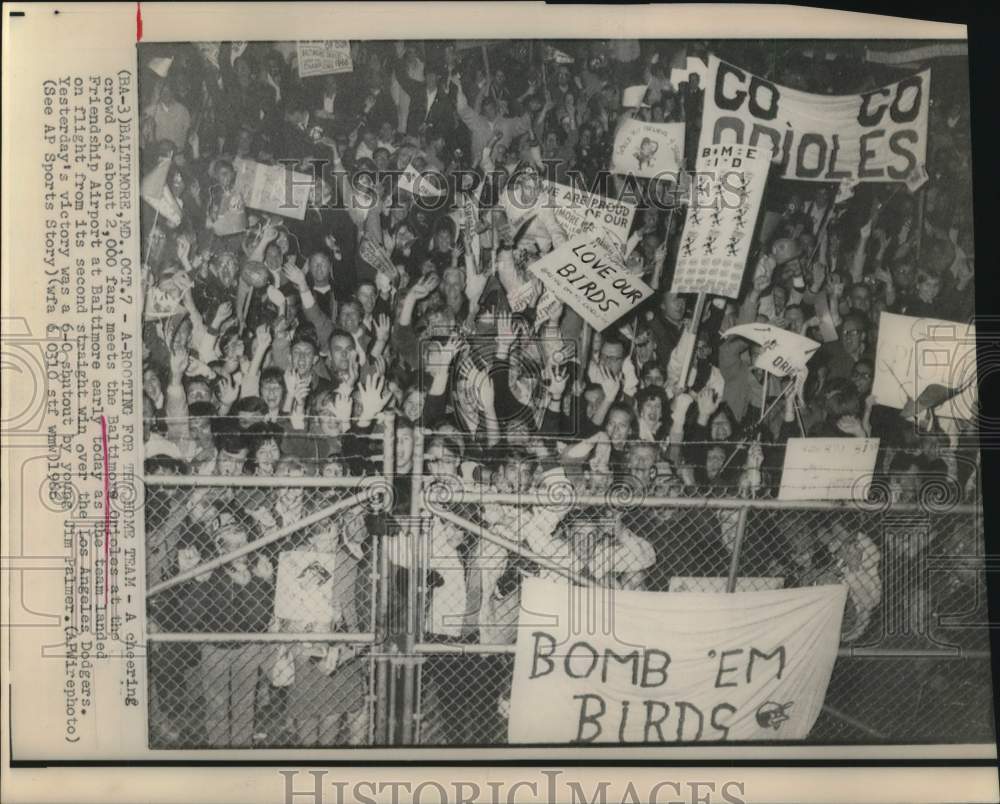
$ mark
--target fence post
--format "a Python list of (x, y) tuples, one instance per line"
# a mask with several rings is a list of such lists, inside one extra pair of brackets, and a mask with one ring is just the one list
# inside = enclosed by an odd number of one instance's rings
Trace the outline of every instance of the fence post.
[(423, 428), (417, 426), (414, 430), (414, 444), (410, 513), (416, 537), (407, 541), (407, 548), (410, 552), (407, 563), (408, 571), (406, 618), (402, 663), (402, 719), (400, 733), (402, 746), (414, 744), (416, 710), (418, 705), (416, 689), (416, 669), (415, 660), (418, 629), (422, 629), (422, 618), (419, 611), (422, 598), (418, 591), (422, 582), (424, 560), (423, 552), (424, 526), (422, 515), (422, 497), (425, 441)]
[[(375, 711), (375, 743), (382, 745), (389, 745), (388, 727), (391, 709), (389, 657), (387, 657), (390, 578), (390, 568), (386, 546), (381, 538), (376, 542), (378, 551), (375, 581), (377, 593), (377, 605), (375, 611), (375, 644), (373, 648), (376, 663), (375, 684), (377, 693), (372, 697)], [(395, 467), (395, 418), (392, 413), (383, 415), (382, 475), (387, 487), (387, 502), (392, 502), (391, 488)], [(392, 510), (388, 507), (378, 514), (383, 523), (382, 534), (386, 534), (388, 521)]]
[(734, 593), (736, 589), (737, 578), (742, 547), (745, 535), (747, 520), (750, 507), (748, 503), (741, 506), (738, 517), (736, 538), (733, 546), (733, 550), (727, 580), (727, 593)]

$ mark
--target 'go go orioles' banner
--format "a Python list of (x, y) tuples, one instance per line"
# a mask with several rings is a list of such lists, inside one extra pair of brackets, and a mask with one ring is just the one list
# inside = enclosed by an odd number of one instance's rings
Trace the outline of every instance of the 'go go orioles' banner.
[(828, 96), (808, 93), (778, 85), (710, 55), (709, 72), (705, 95), (700, 144), (740, 144), (773, 148), (773, 163), (780, 166), (782, 177), (789, 179), (836, 182), (846, 179), (873, 182), (902, 181), (915, 168), (925, 162), (930, 82), (930, 70), (922, 71), (893, 84), (854, 95)]

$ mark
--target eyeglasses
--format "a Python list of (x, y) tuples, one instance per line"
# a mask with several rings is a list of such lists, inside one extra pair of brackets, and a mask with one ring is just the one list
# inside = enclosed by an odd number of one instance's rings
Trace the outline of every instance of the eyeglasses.
[(636, 342), (636, 346), (640, 348), (648, 347), (652, 345), (651, 341), (647, 340), (643, 341), (638, 341)]

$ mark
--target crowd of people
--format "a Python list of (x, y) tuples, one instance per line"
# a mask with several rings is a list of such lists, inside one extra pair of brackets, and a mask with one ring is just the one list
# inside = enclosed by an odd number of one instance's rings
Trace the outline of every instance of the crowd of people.
[[(675, 43), (620, 40), (582, 43), (509, 42), (465, 49), (457, 42), (351, 42), (352, 72), (299, 79), (294, 47), (261, 42), (159, 46), (145, 73), (141, 156), (145, 176), (161, 175), (163, 187), (144, 195), (142, 222), (144, 325), (143, 412), (146, 474), (295, 478), (392, 475), (394, 513), (410, 514), (413, 473), (450, 489), (528, 495), (562, 486), (589, 500), (605, 495), (726, 498), (776, 496), (789, 437), (879, 438), (877, 477), (892, 500), (915, 501), (924, 484), (945, 481), (970, 500), (976, 491), (975, 430), (970, 422), (936, 417), (931, 400), (913, 400), (901, 411), (874, 404), (872, 389), (881, 312), (968, 322), (975, 311), (968, 123), (960, 102), (936, 87), (926, 185), (915, 195), (902, 184), (860, 185), (845, 202), (831, 184), (770, 180), (765, 201), (769, 231), (752, 251), (741, 296), (701, 304), (670, 291), (685, 209), (656, 205), (654, 182), (608, 174), (615, 129), (623, 119), (685, 123), (689, 169), (698, 137), (703, 90), (696, 72), (675, 87), (668, 79)], [(258, 645), (207, 643), (201, 651), (182, 645), (162, 690), (165, 711), (193, 683), (215, 702), (200, 737), (212, 744), (249, 745), (267, 718), (294, 720), (303, 745), (360, 740), (365, 683), (352, 660), (308, 643), (283, 652)], [(623, 588), (667, 591), (674, 576), (726, 576), (736, 524), (723, 512), (619, 507), (613, 526), (585, 526), (587, 505), (479, 505), (469, 517), (553, 563), (571, 554), (583, 575)], [(151, 599), (152, 622), (165, 631), (355, 630), (372, 597), (367, 581), (372, 539), (383, 536), (404, 585), (406, 562), (392, 540), (406, 539), (369, 513), (340, 517), (296, 535), (293, 548), (338, 553), (338, 618), (324, 623), (285, 622), (273, 614), (276, 550), (244, 556)], [(603, 332), (592, 331), (572, 308), (556, 301), (527, 267), (568, 237), (544, 205), (521, 226), (509, 221), (511, 198), (535, 200), (549, 181), (630, 194), (637, 207), (622, 266), (655, 287), (653, 297)], [(558, 567), (537, 564), (435, 517), (427, 631), (440, 638), (509, 642), (519, 577), (527, 573), (559, 575)], [(148, 582), (154, 585), (293, 522), (318, 504), (300, 488), (268, 492), (212, 489), (177, 496), (148, 527)], [(775, 521), (751, 575), (783, 577), (786, 586), (841, 581), (851, 589), (844, 639), (861, 638), (881, 597), (878, 537), (838, 522), (808, 532)], [(767, 322), (823, 343), (804, 371), (781, 380), (754, 366), (759, 345), (720, 334), (736, 324)], [(241, 175), (251, 163), (288, 166), (312, 179), (302, 219), (253, 208)], [(814, 92), (852, 92), (872, 87), (873, 76), (844, 77), (791, 48), (788, 60), (746, 65), (787, 86)], [(337, 679), (338, 704), (318, 719), (294, 691), (321, 679)], [(646, 85), (639, 107), (623, 107), (623, 89)], [(254, 697), (262, 673), (272, 675), (267, 707)], [(274, 684), (275, 667), (288, 668), (294, 683)], [(687, 331), (696, 339), (690, 359), (680, 347)], [(395, 466), (382, 465), (387, 437)]]

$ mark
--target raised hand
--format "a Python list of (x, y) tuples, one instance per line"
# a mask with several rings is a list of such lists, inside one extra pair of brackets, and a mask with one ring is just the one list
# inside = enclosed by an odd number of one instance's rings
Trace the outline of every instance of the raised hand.
[(559, 400), (563, 396), (569, 377), (568, 371), (565, 366), (558, 366), (551, 362), (547, 369), (547, 374), (549, 381), (548, 388), (548, 392), (552, 399)]
[(440, 278), (435, 274), (428, 274), (415, 283), (411, 288), (409, 292), (417, 300), (421, 300), (426, 298), (437, 289), (440, 283)]
[(212, 329), (218, 330), (221, 328), (222, 324), (229, 320), (233, 314), (233, 303), (226, 301), (219, 305), (214, 316), (212, 324)]
[(490, 276), (486, 273), (478, 273), (474, 271), (467, 274), (466, 278), (465, 291), (466, 296), (472, 304), (477, 303), (482, 295)]
[(597, 380), (599, 384), (604, 392), (606, 400), (612, 400), (616, 398), (621, 386), (621, 377), (615, 377), (605, 366), (597, 366)]
[(384, 378), (376, 375), (369, 375), (361, 384), (359, 390), (359, 399), (361, 408), (360, 419), (363, 424), (367, 424), (381, 412), (392, 399), (391, 394), (387, 391)]
[(301, 291), (308, 290), (308, 285), (304, 271), (294, 264), (294, 258), (289, 258), (283, 266), (281, 270), (284, 277)]
[(384, 344), (388, 342), (391, 329), (391, 320), (386, 314), (381, 314), (374, 319), (374, 326), (376, 341)]
[(272, 342), (272, 335), (268, 324), (260, 324), (255, 331), (255, 352), (262, 354), (267, 351)]
[(710, 386), (706, 385), (697, 394), (696, 400), (699, 414), (699, 418), (706, 422), (718, 409), (721, 403), (721, 398), (715, 389)]
[(219, 380), (218, 389), (219, 401), (225, 406), (230, 406), (235, 403), (239, 397), (240, 389), (233, 381), (231, 377), (227, 375), (222, 375)]

